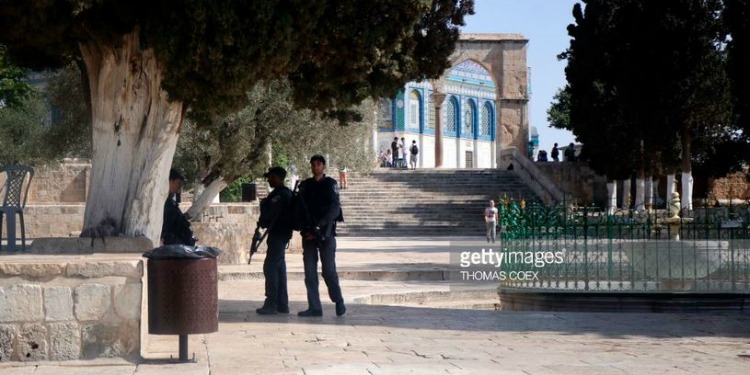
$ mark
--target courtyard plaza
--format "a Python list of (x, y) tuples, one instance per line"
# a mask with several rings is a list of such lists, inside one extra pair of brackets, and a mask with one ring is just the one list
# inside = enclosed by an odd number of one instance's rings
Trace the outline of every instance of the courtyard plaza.
[[(324, 316), (320, 318), (299, 318), (294, 312), (306, 309), (301, 253), (287, 254), (291, 310), (290, 315), (259, 316), (254, 311), (263, 301), (262, 254), (256, 254), (251, 265), (219, 265), (219, 332), (189, 337), (189, 354), (196, 362), (181, 364), (169, 359), (177, 356), (178, 340), (176, 336), (149, 336), (145, 339), (140, 360), (104, 359), (78, 361), (22, 363), (0, 363), (0, 374), (72, 375), (191, 374), (495, 374), (747, 374), (750, 369), (750, 316), (738, 313), (607, 313), (520, 311), (495, 311), (500, 306), (493, 285), (484, 285), (471, 292), (458, 293), (445, 276), (450, 262), (451, 242), (468, 238), (341, 238), (338, 243), (337, 262), (348, 310), (345, 316), (336, 318), (333, 303), (324, 301)], [(321, 282), (321, 295), (326, 296), (325, 284)]]

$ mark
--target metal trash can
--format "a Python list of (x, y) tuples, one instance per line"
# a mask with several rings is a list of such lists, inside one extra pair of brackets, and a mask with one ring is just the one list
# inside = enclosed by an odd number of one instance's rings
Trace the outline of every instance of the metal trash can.
[(210, 333), (218, 331), (218, 281), (217, 256), (220, 250), (212, 248), (177, 245), (169, 245), (154, 249), (143, 254), (149, 259), (147, 263), (148, 297), (148, 321), (150, 334), (165, 335), (179, 335), (179, 356), (181, 361), (187, 361), (187, 334), (196, 334)]
[(244, 202), (249, 202), (257, 200), (257, 183), (242, 183), (241, 186), (241, 200)]

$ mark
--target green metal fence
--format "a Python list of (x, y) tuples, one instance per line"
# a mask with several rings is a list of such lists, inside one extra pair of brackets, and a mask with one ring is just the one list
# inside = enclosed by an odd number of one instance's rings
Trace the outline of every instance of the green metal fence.
[(505, 199), (499, 204), (502, 246), (505, 260), (501, 268), (510, 276), (501, 282), (502, 286), (527, 289), (577, 291), (668, 292), (711, 292), (744, 293), (750, 292), (750, 212), (746, 206), (717, 208), (705, 207), (692, 212), (689, 217), (669, 219), (666, 211), (643, 213), (621, 211), (612, 216), (591, 207), (572, 208), (563, 206), (547, 207), (539, 204)]

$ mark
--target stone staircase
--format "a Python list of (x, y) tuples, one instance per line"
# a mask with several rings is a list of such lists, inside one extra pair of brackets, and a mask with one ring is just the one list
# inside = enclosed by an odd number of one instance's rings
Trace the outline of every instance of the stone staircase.
[(482, 215), (488, 200), (503, 196), (522, 197), (528, 201), (537, 199), (533, 192), (511, 171), (488, 169), (399, 170), (379, 169), (367, 175), (349, 175), (349, 188), (340, 192), (345, 221), (339, 224), (337, 231), (339, 236), (482, 236), (486, 233)]

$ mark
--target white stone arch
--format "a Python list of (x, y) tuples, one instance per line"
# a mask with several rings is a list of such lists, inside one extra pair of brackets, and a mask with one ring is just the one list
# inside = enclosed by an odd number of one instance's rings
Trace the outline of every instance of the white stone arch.
[[(494, 121), (493, 132), (497, 149), (514, 146), (525, 155), (528, 145), (529, 127), (527, 110), (528, 106), (528, 70), (526, 60), (526, 48), (529, 41), (519, 34), (462, 34), (456, 46), (456, 51), (448, 58), (452, 67), (470, 59), (487, 70), (495, 83), (496, 101), (494, 108)], [(436, 93), (445, 93), (446, 78), (452, 68), (445, 71), (442, 77), (431, 81)], [(498, 152), (493, 158), (497, 161)]]

